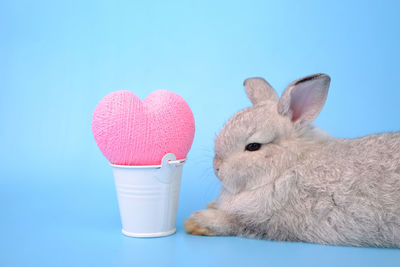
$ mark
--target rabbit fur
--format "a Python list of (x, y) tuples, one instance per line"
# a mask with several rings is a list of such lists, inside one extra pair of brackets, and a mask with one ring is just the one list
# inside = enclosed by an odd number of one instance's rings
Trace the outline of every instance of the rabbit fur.
[[(191, 215), (184, 224), (186, 232), (198, 235), (233, 235), (282, 241), (298, 241), (325, 244), (357, 246), (400, 247), (400, 132), (379, 134), (353, 139), (333, 138), (312, 126), (311, 123), (321, 110), (327, 97), (330, 79), (327, 74), (315, 74), (295, 81), (288, 86), (280, 98), (272, 87), (263, 78), (249, 78), (244, 83), (246, 93), (254, 105), (239, 112), (232, 117), (217, 136), (215, 142), (214, 172), (222, 184), (220, 195), (217, 200), (208, 205), (207, 209), (198, 211)], [(256, 151), (249, 151), (245, 149), (248, 143), (258, 143), (262, 146)]]

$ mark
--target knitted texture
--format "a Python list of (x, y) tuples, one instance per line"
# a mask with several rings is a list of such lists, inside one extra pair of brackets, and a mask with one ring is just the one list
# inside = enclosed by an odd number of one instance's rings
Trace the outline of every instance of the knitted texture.
[(195, 128), (193, 115), (188, 105), (182, 97), (172, 92), (164, 90), (158, 90), (148, 95), (143, 102), (133, 93), (129, 91), (118, 91), (110, 93), (100, 101), (94, 111), (92, 122), (92, 129), (95, 140), (102, 153), (112, 164), (123, 165), (159, 165), (164, 155), (168, 153), (173, 153), (177, 159), (184, 159), (191, 148), (194, 136)]

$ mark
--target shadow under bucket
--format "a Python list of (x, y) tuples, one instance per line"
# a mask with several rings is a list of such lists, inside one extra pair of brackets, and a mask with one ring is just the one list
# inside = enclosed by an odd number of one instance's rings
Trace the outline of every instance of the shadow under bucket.
[(145, 166), (132, 166), (112, 165), (115, 181), (122, 224), (122, 234), (133, 237), (157, 237), (170, 235), (176, 232), (175, 226), (182, 169), (185, 159), (181, 160), (177, 160), (174, 154), (169, 153), (163, 157), (161, 165)]

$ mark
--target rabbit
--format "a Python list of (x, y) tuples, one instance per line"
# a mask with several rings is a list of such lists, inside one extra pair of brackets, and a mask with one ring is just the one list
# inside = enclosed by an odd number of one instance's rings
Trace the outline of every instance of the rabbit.
[(215, 140), (215, 156), (213, 160), (214, 171), (221, 183), (221, 191), (218, 199), (208, 205), (206, 209), (195, 212), (184, 223), (186, 232), (194, 235), (217, 236), (237, 236), (282, 241), (291, 241), (350, 246), (393, 247), (400, 247), (400, 132), (378, 134), (352, 139), (334, 138), (314, 127), (311, 123), (320, 112), (326, 100), (331, 78), (325, 74), (314, 74), (292, 82), (285, 90), (280, 98), (270, 84), (262, 78), (248, 78), (244, 83), (246, 93), (253, 105), (235, 114), (218, 134)]

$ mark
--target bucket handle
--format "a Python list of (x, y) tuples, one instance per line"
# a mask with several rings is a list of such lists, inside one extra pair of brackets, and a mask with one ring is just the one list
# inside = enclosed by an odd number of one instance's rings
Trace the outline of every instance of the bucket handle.
[(157, 176), (157, 178), (160, 182), (169, 184), (170, 183), (171, 183), (175, 175), (172, 174), (177, 170), (175, 168), (185, 163), (186, 159), (177, 160), (175, 155), (172, 153), (168, 153), (162, 158), (160, 171)]

